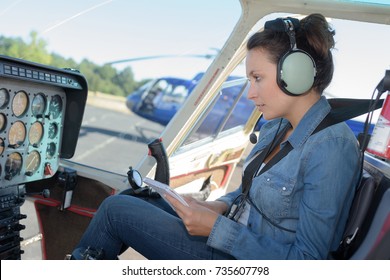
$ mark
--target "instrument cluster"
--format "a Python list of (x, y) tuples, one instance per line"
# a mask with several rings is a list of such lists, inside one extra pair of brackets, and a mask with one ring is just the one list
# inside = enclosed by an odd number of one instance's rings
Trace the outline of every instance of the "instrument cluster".
[(19, 184), (46, 178), (52, 176), (58, 168), (64, 119), (64, 114), (66, 102), (66, 94), (63, 88), (48, 85), (29, 83), (25, 81), (16, 81), (8, 78), (0, 79), (0, 186)]

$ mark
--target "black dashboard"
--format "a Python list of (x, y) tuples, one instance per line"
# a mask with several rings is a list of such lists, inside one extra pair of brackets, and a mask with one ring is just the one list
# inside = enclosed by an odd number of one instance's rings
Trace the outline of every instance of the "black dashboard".
[(20, 259), (23, 252), (20, 246), (20, 231), (26, 227), (18, 222), (27, 216), (20, 213), (20, 207), (24, 204), (26, 193), (26, 184), (32, 182), (40, 184), (41, 180), (48, 179), (54, 176), (58, 170), (61, 158), (71, 158), (74, 154), (81, 125), (88, 93), (87, 83), (84, 77), (77, 71), (69, 69), (61, 69), (0, 55), (0, 259)]
[(87, 84), (85, 80), (77, 71), (58, 69), (8, 57), (0, 56), (0, 183), (1, 187), (29, 182), (47, 178), (52, 176), (58, 168), (60, 158), (71, 158), (74, 154), (87, 96)]

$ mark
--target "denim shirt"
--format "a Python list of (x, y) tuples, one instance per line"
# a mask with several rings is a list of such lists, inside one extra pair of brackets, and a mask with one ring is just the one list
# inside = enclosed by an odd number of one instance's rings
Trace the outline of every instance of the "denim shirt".
[[(356, 138), (348, 126), (343, 122), (328, 127), (312, 135), (313, 131), (330, 111), (330, 106), (324, 96), (309, 109), (287, 140), (293, 147), (292, 151), (268, 170), (253, 179), (249, 196), (255, 207), (251, 206), (247, 226), (220, 215), (216, 221), (207, 241), (208, 245), (227, 253), (238, 259), (326, 259), (329, 253), (337, 248), (341, 239), (358, 181), (360, 154)], [(248, 160), (258, 151), (262, 150), (273, 140), (281, 119), (274, 119), (261, 127), (259, 140), (249, 155)], [(237, 190), (218, 199), (230, 205), (241, 192), (241, 186)], [(287, 124), (287, 120), (282, 120), (281, 128)], [(263, 216), (255, 208), (261, 209)], [(281, 148), (287, 143), (282, 141)], [(281, 227), (289, 229), (288, 232)]]

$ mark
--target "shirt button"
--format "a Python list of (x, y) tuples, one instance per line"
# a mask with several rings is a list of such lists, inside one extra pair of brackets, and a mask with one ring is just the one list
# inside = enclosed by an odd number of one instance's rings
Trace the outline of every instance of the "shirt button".
[(269, 182), (270, 180), (270, 178), (266, 178), (268, 179), (265, 181)]
[(283, 187), (282, 190), (285, 191), (286, 191), (286, 187)]

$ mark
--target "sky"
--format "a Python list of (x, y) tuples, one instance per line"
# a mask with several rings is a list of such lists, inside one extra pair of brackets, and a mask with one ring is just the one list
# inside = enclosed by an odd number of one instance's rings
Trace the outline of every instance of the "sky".
[[(241, 9), (238, 0), (198, 0), (194, 1), (170, 0), (163, 1), (159, 0), (68, 0), (64, 1), (42, 0), (0, 0), (0, 34), (7, 36), (17, 36), (29, 40), (29, 35), (32, 30), (38, 32), (39, 37), (48, 42), (48, 50), (57, 52), (63, 56), (74, 58), (79, 63), (84, 57), (98, 64), (129, 58), (159, 55), (173, 55), (181, 58), (177, 58), (135, 62), (128, 64), (115, 65), (119, 68), (129, 66), (143, 73), (135, 73), (137, 78), (159, 75), (168, 75), (172, 66), (193, 64), (197, 71), (191, 71), (191, 76), (207, 67), (212, 61), (207, 59), (189, 59), (186, 55), (215, 54), (214, 48), (220, 49), (239, 17)], [(178, 73), (185, 76), (182, 68)]]
[[(176, 57), (153, 60), (135, 61), (115, 65), (119, 70), (131, 65), (137, 80), (162, 76), (173, 76), (191, 78), (201, 71), (205, 71), (212, 61), (204, 58), (189, 58), (188, 55), (216, 54), (216, 49), (221, 49), (240, 16), (241, 8), (238, 0), (82, 0), (0, 0), (0, 34), (9, 37), (21, 37), (28, 43), (30, 31), (36, 31), (39, 37), (47, 42), (47, 49), (68, 58), (72, 58), (78, 62), (85, 58), (97, 64), (101, 64), (122, 59), (161, 55), (170, 55)], [(338, 20), (332, 20), (331, 23), (336, 30), (336, 47), (334, 51), (335, 67), (335, 77), (329, 90), (335, 91), (336, 96), (369, 98), (378, 82), (384, 75), (386, 69), (390, 69), (390, 27), (365, 23), (353, 24)], [(386, 3), (390, 0), (379, 0)]]

